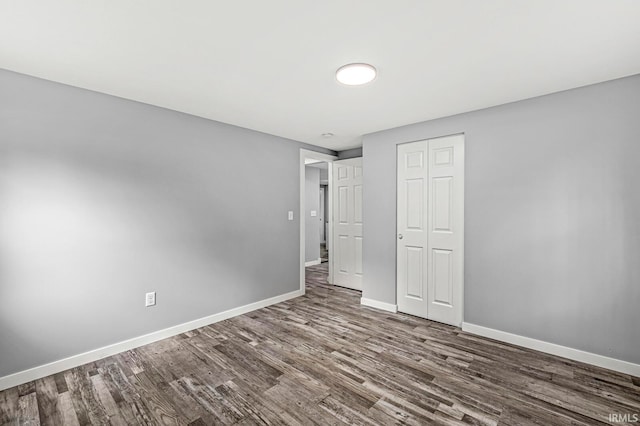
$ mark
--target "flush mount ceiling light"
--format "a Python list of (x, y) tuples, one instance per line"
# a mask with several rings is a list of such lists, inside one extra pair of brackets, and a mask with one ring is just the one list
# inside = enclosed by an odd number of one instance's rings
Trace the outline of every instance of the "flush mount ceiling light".
[(376, 78), (376, 69), (371, 65), (363, 63), (354, 63), (341, 66), (336, 73), (336, 79), (341, 83), (347, 85), (362, 85), (370, 82)]
[(324, 138), (330, 138), (334, 136), (334, 134), (329, 132), (327, 133), (323, 133), (321, 136)]

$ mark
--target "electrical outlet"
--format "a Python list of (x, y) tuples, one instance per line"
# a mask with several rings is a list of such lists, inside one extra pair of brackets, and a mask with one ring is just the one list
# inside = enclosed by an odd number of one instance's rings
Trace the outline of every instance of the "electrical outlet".
[(150, 293), (146, 293), (145, 306), (148, 307), (156, 305), (156, 292), (148, 292)]

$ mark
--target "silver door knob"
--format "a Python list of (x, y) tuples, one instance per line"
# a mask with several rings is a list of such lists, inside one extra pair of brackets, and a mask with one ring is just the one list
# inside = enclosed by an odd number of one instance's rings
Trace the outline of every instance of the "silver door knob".
[(399, 234), (398, 237), (399, 239), (403, 239), (403, 235), (401, 234)]

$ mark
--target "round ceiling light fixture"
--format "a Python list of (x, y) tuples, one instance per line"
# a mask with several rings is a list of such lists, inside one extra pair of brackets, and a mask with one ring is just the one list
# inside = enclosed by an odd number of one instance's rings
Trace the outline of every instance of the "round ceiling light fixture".
[(341, 67), (336, 71), (336, 79), (341, 83), (347, 85), (362, 85), (373, 81), (376, 77), (377, 72), (375, 67), (369, 64), (361, 63), (351, 63), (353, 64), (348, 64)]
[(324, 138), (331, 138), (335, 135), (333, 133), (327, 132), (328, 133), (323, 133), (321, 136)]

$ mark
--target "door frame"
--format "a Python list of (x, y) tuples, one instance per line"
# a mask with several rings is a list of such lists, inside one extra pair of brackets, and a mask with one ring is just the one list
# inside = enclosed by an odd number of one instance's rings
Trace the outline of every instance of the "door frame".
[(300, 261), (299, 265), (300, 273), (300, 291), (303, 296), (305, 293), (305, 259), (306, 241), (305, 228), (306, 224), (305, 205), (306, 196), (305, 191), (306, 160), (312, 160), (328, 162), (328, 184), (327, 186), (329, 195), (328, 204), (329, 217), (328, 218), (328, 230), (329, 234), (326, 240), (326, 246), (328, 251), (329, 261), (329, 273), (327, 281), (331, 284), (333, 283), (333, 268), (331, 260), (333, 248), (332, 234), (333, 226), (332, 193), (332, 164), (339, 157), (308, 150), (300, 147), (300, 174), (300, 204), (299, 208), (300, 228)]
[[(465, 188), (467, 163), (466, 156), (467, 134), (463, 131), (446, 134), (419, 138), (396, 143), (396, 147), (395, 152), (396, 156), (395, 185), (396, 196), (395, 217), (395, 262), (396, 269), (395, 274), (396, 292), (395, 290), (396, 304), (396, 309), (398, 305), (398, 296), (399, 284), (397, 279), (398, 275), (398, 240), (398, 220), (397, 216), (398, 206), (398, 171), (397, 166), (398, 146), (415, 142), (426, 141), (452, 136), (463, 135), (463, 151), (464, 161), (462, 185), (463, 199), (462, 237), (461, 246), (461, 266), (460, 270), (461, 276), (461, 305), (460, 322), (459, 329), (464, 324), (465, 310), (465, 247), (466, 235), (464, 226), (466, 218), (466, 193)], [(427, 151), (428, 149), (428, 141), (427, 143)]]

